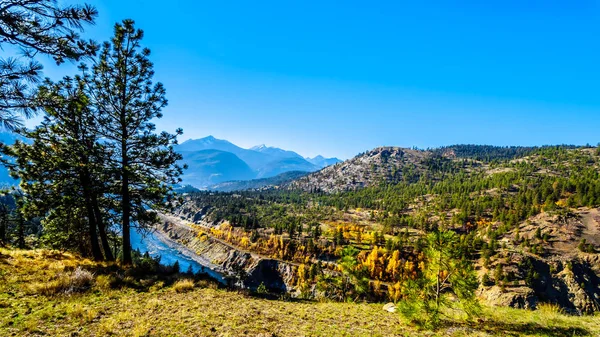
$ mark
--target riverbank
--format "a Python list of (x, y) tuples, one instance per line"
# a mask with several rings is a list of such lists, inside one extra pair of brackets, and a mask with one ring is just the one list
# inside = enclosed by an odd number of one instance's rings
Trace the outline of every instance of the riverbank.
[[(302, 336), (563, 336), (600, 336), (600, 319), (596, 316), (566, 316), (551, 307), (536, 311), (501, 308), (484, 308), (483, 316), (476, 322), (446, 321), (440, 330), (434, 332), (418, 330), (403, 323), (398, 314), (384, 311), (381, 304), (292, 301), (276, 301), (253, 297), (221, 288), (214, 282), (198, 280), (185, 287), (178, 286), (180, 276), (174, 275), (170, 281), (163, 281), (151, 276), (139, 279), (133, 276), (125, 277), (129, 280), (113, 288), (107, 280), (114, 275), (127, 273), (115, 265), (97, 263), (66, 253), (41, 250), (9, 250), (0, 248), (0, 336), (7, 336), (192, 336), (277, 336), (281, 337)], [(87, 287), (68, 293), (42, 294), (36, 285), (51, 284), (62, 277), (72, 277), (77, 270), (89, 271), (92, 277)]]
[[(222, 284), (227, 286), (227, 277), (228, 273), (220, 266), (214, 263), (204, 256), (196, 254), (196, 252), (172, 239), (163, 231), (157, 229), (146, 234), (152, 237), (155, 241), (149, 241), (162, 248), (153, 254), (149, 252), (150, 256), (160, 256), (162, 263), (168, 264), (172, 264), (176, 261), (180, 264), (181, 271), (186, 271), (188, 266), (192, 266), (192, 272), (204, 274), (212, 278)], [(147, 243), (143, 246), (136, 247), (143, 253), (148, 250)], [(143, 241), (148, 243), (148, 240)]]
[(263, 284), (270, 292), (279, 293), (290, 293), (294, 291), (297, 264), (268, 257), (236, 247), (195, 228), (192, 224), (173, 215), (161, 214), (161, 224), (156, 227), (156, 233), (162, 236), (167, 244), (171, 244), (178, 249), (224, 277), (225, 280), (233, 281), (236, 286), (254, 290)]

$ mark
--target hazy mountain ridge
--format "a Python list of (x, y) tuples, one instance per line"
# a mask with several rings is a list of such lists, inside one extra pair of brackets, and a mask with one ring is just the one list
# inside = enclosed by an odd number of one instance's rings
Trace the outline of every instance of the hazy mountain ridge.
[(275, 158), (300, 158), (305, 159), (295, 152), (281, 149), (279, 148), (273, 147), (269, 147), (263, 144), (261, 145), (255, 146), (250, 148), (250, 150), (266, 154), (271, 156)]
[[(213, 185), (229, 181), (245, 181), (255, 179), (270, 178), (288, 172), (314, 172), (333, 162), (339, 162), (338, 158), (325, 158), (318, 156), (316, 161), (309, 160), (294, 152), (264, 145), (256, 146), (249, 149), (242, 148), (226, 140), (218, 139), (212, 136), (199, 139), (188, 140), (176, 146), (176, 150), (184, 156), (183, 162), (189, 165), (182, 178), (184, 184), (190, 184), (200, 188), (206, 188)], [(222, 152), (220, 156), (212, 156), (210, 160), (203, 158), (205, 154), (197, 154), (198, 151), (216, 150)], [(219, 173), (219, 168), (227, 171)], [(227, 157), (222, 153), (230, 153)], [(223, 163), (216, 163), (221, 159)], [(207, 164), (211, 168), (204, 168)]]
[(251, 179), (255, 176), (254, 171), (242, 160), (232, 153), (224, 151), (207, 149), (209, 150), (189, 151), (180, 151), (184, 158), (182, 162), (190, 167), (185, 172), (183, 179), (184, 183), (197, 187), (198, 186), (202, 187), (229, 180), (240, 179), (246, 180)]
[(320, 155), (319, 155), (312, 158), (306, 157), (305, 159), (311, 163), (322, 168), (336, 164), (341, 162), (343, 161), (339, 159), (334, 157), (332, 158), (326, 158)]

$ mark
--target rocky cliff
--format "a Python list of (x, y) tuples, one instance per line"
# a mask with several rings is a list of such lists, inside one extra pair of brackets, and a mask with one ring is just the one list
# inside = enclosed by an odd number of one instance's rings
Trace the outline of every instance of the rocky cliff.
[[(482, 274), (487, 269), (490, 275), (497, 274), (494, 270), (501, 264), (504, 281), (494, 280), (495, 285), (482, 285), (479, 293), (481, 297), (494, 305), (535, 309), (539, 303), (555, 303), (568, 312), (579, 314), (596, 312), (600, 311), (600, 253), (582, 251), (581, 241), (596, 244), (600, 241), (600, 210), (596, 209), (581, 208), (567, 215), (555, 215), (544, 213), (530, 219), (505, 236), (502, 244), (505, 248), (498, 254), (498, 259), (486, 268), (482, 267)], [(534, 255), (529, 248), (523, 247), (523, 240), (538, 242), (538, 250)], [(547, 238), (536, 239), (536, 231)]]
[[(527, 257), (535, 267), (535, 276), (528, 282), (519, 281), (512, 284), (504, 285), (482, 286), (479, 291), (479, 296), (490, 304), (498, 306), (506, 306), (529, 309), (536, 309), (539, 303), (552, 303), (558, 305), (566, 311), (575, 314), (588, 314), (600, 311), (600, 271), (598, 267), (600, 262), (597, 256), (577, 259), (566, 262), (558, 261), (549, 261)], [(528, 273), (525, 268), (519, 273)], [(528, 277), (523, 274), (523, 278)]]
[(222, 275), (224, 280), (231, 285), (239, 286), (243, 288), (254, 289), (263, 284), (270, 290), (276, 292), (293, 292), (296, 266), (290, 263), (263, 257), (256, 254), (239, 249), (219, 240), (210, 237), (194, 229), (190, 223), (172, 215), (162, 215), (162, 224), (157, 227), (158, 232), (172, 242), (176, 243), (191, 251), (196, 256), (191, 256), (207, 268)]
[(413, 177), (418, 172), (423, 170), (423, 160), (430, 156), (431, 152), (395, 147), (380, 147), (359, 155), (351, 159), (325, 168), (319, 171), (300, 178), (288, 184), (286, 188), (308, 191), (336, 192), (354, 190), (384, 182), (396, 182)]

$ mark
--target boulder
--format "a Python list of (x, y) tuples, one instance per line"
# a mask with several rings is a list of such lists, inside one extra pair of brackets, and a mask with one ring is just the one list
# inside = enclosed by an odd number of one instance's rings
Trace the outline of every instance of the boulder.
[(391, 303), (388, 303), (383, 306), (383, 310), (393, 313), (397, 311), (395, 304), (390, 302)]
[(479, 295), (484, 301), (493, 306), (505, 306), (523, 309), (534, 309), (537, 307), (538, 299), (533, 290), (528, 287), (519, 287), (507, 289), (503, 292), (499, 286), (493, 286), (491, 287), (484, 287), (479, 289)]

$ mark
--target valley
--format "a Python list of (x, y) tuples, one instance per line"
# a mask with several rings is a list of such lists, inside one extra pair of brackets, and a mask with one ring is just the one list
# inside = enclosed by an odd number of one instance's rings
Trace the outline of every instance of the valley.
[(340, 2), (115, 1), (1, 0), (0, 13), (0, 336), (119, 336), (296, 337), (337, 336), (392, 337), (600, 336), (600, 171), (597, 3), (593, 2)]
[[(163, 228), (168, 232), (179, 223), (187, 224), (188, 234), (176, 236), (180, 244), (187, 245), (189, 240), (196, 237), (222, 242), (242, 252), (252, 252), (262, 258), (288, 262), (296, 275), (294, 280), (286, 286), (287, 291), (302, 298), (317, 298), (334, 289), (320, 289), (323, 278), (345, 272), (340, 262), (347, 246), (359, 249), (354, 256), (361, 274), (355, 281), (368, 280), (368, 289), (353, 295), (376, 301), (394, 301), (402, 297), (403, 284), (421, 272), (423, 239), (428, 232), (441, 228), (462, 234), (461, 250), (474, 262), (480, 285), (477, 295), (489, 304), (534, 309), (545, 302), (558, 305), (565, 311), (577, 314), (598, 312), (600, 308), (599, 222), (600, 182), (599, 176), (600, 158), (595, 148), (548, 147), (523, 150), (517, 148), (508, 155), (502, 147), (482, 160), (471, 154), (462, 154), (460, 145), (457, 150), (429, 151), (394, 148), (379, 148), (309, 175), (261, 189), (226, 193), (210, 192), (189, 193)], [(330, 293), (334, 298), (342, 295)]]

